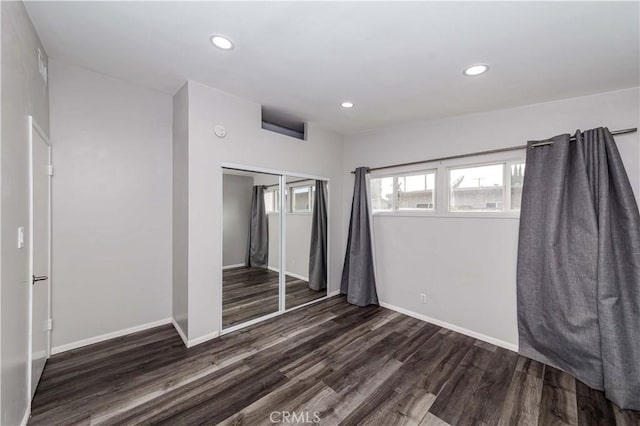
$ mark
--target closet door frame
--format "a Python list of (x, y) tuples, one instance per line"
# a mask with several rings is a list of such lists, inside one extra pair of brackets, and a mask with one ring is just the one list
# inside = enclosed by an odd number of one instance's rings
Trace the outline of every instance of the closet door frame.
[(223, 179), (224, 169), (236, 169), (250, 172), (270, 174), (278, 176), (280, 195), (280, 207), (279, 222), (280, 226), (279, 245), (279, 307), (278, 311), (223, 329), (222, 325), (223, 309), (223, 248), (224, 240), (221, 236), (224, 234), (223, 215), (220, 215), (220, 248), (218, 298), (218, 320), (220, 335), (224, 335), (270, 319), (291, 311), (322, 301), (335, 294), (329, 294), (330, 282), (331, 236), (332, 214), (327, 215), (327, 292), (325, 296), (287, 310), (285, 305), (286, 291), (286, 273), (284, 269), (286, 264), (286, 219), (288, 196), (285, 198), (286, 176), (293, 176), (311, 180), (321, 180), (326, 182), (329, 195), (327, 199), (327, 211), (331, 213), (331, 192), (330, 179), (326, 177), (304, 173), (286, 171), (227, 162), (220, 162), (220, 178), (219, 199), (223, 204)]

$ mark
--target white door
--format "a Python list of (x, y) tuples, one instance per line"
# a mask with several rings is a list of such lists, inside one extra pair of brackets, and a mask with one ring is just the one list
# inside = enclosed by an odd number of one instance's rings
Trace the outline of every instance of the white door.
[(30, 231), (31, 299), (31, 397), (34, 394), (50, 352), (50, 216), (50, 145), (36, 124), (32, 122), (31, 131), (31, 223)]

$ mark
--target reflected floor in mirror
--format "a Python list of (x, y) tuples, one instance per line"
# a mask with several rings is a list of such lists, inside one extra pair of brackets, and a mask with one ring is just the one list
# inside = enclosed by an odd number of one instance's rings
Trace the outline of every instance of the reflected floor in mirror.
[[(277, 272), (262, 268), (252, 267), (239, 267), (223, 271), (223, 315), (222, 320), (223, 328), (228, 328), (278, 311), (278, 282), (279, 276)], [(326, 291), (319, 292), (309, 289), (307, 281), (287, 275), (286, 280), (286, 310), (326, 296)]]

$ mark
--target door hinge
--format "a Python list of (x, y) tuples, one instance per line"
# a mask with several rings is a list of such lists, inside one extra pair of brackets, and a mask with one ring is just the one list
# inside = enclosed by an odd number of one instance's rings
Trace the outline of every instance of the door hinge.
[(53, 326), (52, 321), (52, 319), (48, 319), (46, 323), (46, 329), (49, 331), (51, 331)]
[(48, 168), (48, 174), (49, 176), (53, 176), (54, 170), (53, 165), (49, 165)]

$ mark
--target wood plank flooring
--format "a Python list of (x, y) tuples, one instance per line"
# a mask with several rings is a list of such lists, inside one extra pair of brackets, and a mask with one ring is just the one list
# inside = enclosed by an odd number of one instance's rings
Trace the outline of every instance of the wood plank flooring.
[(53, 356), (48, 362), (34, 399), (30, 425), (197, 425), (231, 425), (308, 424), (317, 419), (324, 425), (550, 425), (640, 425), (640, 412), (622, 411), (605, 399), (602, 393), (591, 389), (564, 373), (506, 350), (380, 307), (360, 308), (347, 304), (343, 297), (332, 297), (265, 322), (187, 349), (171, 326), (164, 326)]
[[(273, 313), (278, 311), (278, 295), (279, 273), (267, 269), (252, 267), (240, 267), (223, 271), (223, 327), (226, 328)], [(285, 302), (286, 310), (326, 296), (326, 291), (319, 292), (309, 289), (308, 282), (291, 276), (286, 276), (286, 295)]]

